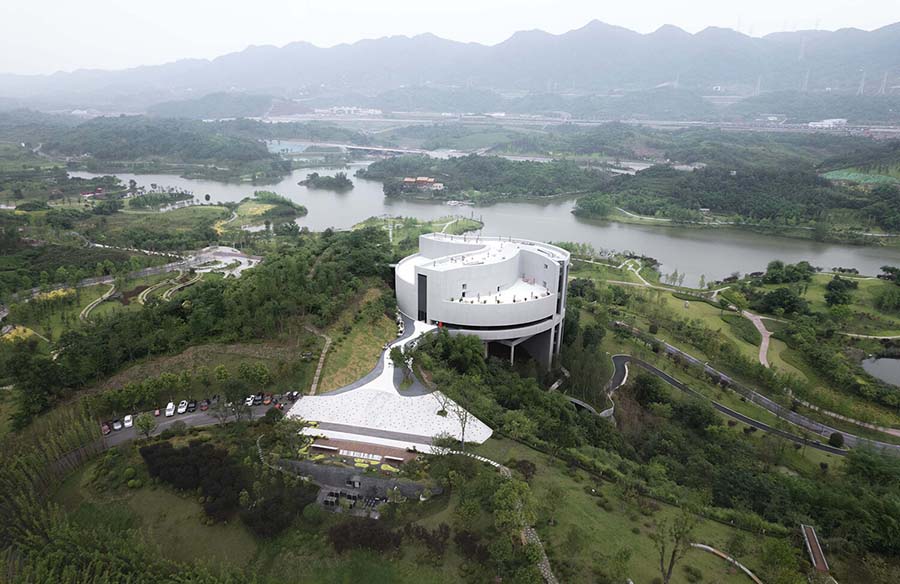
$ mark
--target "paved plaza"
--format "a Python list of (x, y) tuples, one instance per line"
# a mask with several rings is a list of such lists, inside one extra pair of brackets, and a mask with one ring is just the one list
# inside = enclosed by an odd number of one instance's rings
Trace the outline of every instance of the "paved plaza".
[[(301, 397), (287, 414), (320, 423), (317, 428), (306, 428), (306, 433), (341, 440), (348, 440), (398, 448), (414, 448), (421, 451), (430, 451), (432, 437), (441, 434), (448, 434), (460, 439), (462, 435), (459, 419), (451, 412), (444, 416), (438, 414), (445, 399), (439, 392), (431, 392), (415, 379), (409, 388), (399, 390), (404, 372), (396, 370), (389, 356), (390, 346), (408, 347), (435, 326), (405, 318), (405, 334), (382, 352), (378, 364), (369, 374), (352, 384), (326, 394)], [(492, 429), (470, 414), (465, 429), (466, 442), (482, 443), (492, 435)]]

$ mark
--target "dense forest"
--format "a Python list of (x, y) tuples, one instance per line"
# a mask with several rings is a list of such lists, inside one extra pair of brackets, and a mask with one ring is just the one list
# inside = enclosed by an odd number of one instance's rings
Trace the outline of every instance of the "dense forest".
[(827, 220), (827, 212), (838, 209), (854, 210), (862, 217), (887, 230), (898, 229), (896, 209), (900, 194), (895, 187), (883, 185), (870, 191), (835, 185), (813, 172), (801, 169), (792, 171), (741, 167), (733, 169), (722, 167), (709, 167), (686, 172), (667, 166), (655, 166), (630, 176), (617, 177), (603, 193), (586, 197), (579, 202), (576, 211), (586, 215), (592, 214), (598, 200), (609, 200), (633, 212), (643, 215), (669, 217), (676, 220), (703, 221), (702, 209), (708, 209), (712, 214), (737, 216), (741, 221), (770, 223), (776, 225), (795, 225), (813, 221)]
[[(94, 380), (110, 374), (127, 363), (147, 356), (179, 352), (191, 344), (211, 340), (231, 341), (258, 338), (281, 331), (292, 316), (309, 316), (320, 326), (331, 322), (366, 277), (388, 278), (388, 263), (392, 258), (386, 232), (375, 227), (344, 233), (326, 234), (316, 248), (305, 246), (272, 255), (262, 264), (239, 279), (206, 280), (186, 290), (182, 302), (153, 303), (136, 312), (123, 312), (64, 334), (59, 343), (59, 355), (53, 359), (37, 350), (31, 342), (1, 343), (0, 370), (16, 382), (17, 412), (14, 417), (18, 425), (23, 425), (35, 415)], [(308, 269), (318, 255), (319, 259), (313, 272)]]
[(444, 159), (438, 159), (425, 156), (402, 156), (378, 161), (357, 172), (359, 177), (383, 181), (386, 196), (400, 196), (404, 194), (401, 178), (411, 176), (429, 176), (444, 184), (444, 190), (439, 192), (442, 197), (455, 196), (465, 193), (468, 198), (477, 202), (487, 202), (504, 198), (529, 197), (543, 197), (568, 193), (582, 193), (596, 190), (607, 183), (608, 177), (605, 173), (580, 168), (575, 162), (557, 161), (546, 163), (523, 161), (513, 161), (494, 156), (473, 155)]

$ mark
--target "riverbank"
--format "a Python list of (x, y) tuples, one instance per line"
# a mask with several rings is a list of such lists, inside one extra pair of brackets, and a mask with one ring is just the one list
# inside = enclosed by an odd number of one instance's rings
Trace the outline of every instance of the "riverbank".
[(826, 243), (878, 247), (900, 247), (900, 234), (835, 230), (828, 231), (823, 233), (812, 226), (769, 226), (749, 223), (714, 221), (695, 222), (691, 221), (675, 221), (669, 218), (638, 215), (617, 207), (609, 216), (596, 216), (580, 212), (573, 211), (575, 215), (586, 219), (605, 220), (625, 224), (660, 227), (675, 227), (687, 229), (738, 229), (761, 234)]

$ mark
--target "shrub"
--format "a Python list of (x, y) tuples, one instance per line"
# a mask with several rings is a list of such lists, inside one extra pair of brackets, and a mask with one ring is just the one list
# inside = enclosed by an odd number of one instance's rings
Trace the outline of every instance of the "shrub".
[(128, 480), (132, 479), (135, 477), (136, 473), (135, 469), (133, 467), (129, 467), (124, 470), (123, 475), (123, 479)]
[(693, 583), (699, 582), (703, 579), (703, 575), (702, 571), (698, 568), (694, 566), (690, 565), (684, 565), (684, 571), (688, 582)]
[(354, 549), (366, 549), (378, 552), (386, 552), (398, 548), (402, 540), (402, 535), (389, 529), (377, 521), (367, 519), (346, 521), (336, 525), (329, 529), (328, 538), (335, 550), (339, 553)]
[(321, 524), (324, 519), (324, 510), (315, 502), (307, 504), (303, 509), (302, 514), (304, 521), (313, 526), (317, 526)]
[(843, 434), (839, 432), (833, 432), (829, 437), (828, 444), (836, 448), (842, 448), (845, 442)]

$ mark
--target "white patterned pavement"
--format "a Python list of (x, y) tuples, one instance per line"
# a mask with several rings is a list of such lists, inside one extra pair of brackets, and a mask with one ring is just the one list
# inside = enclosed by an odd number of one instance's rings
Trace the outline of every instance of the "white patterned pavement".
[[(430, 451), (432, 437), (441, 434), (449, 434), (461, 440), (462, 434), (459, 418), (450, 412), (445, 416), (438, 415), (444, 395), (438, 392), (428, 393), (402, 394), (397, 387), (397, 381), (401, 376), (397, 375), (389, 354), (391, 346), (405, 347), (436, 327), (422, 322), (406, 320), (406, 327), (414, 326), (412, 334), (400, 338), (383, 351), (376, 369), (359, 382), (327, 394), (301, 397), (289, 411), (287, 415), (319, 422), (319, 428), (306, 428), (305, 433), (381, 445)], [(465, 429), (465, 441), (472, 443), (482, 443), (492, 435), (492, 429), (470, 414)]]

